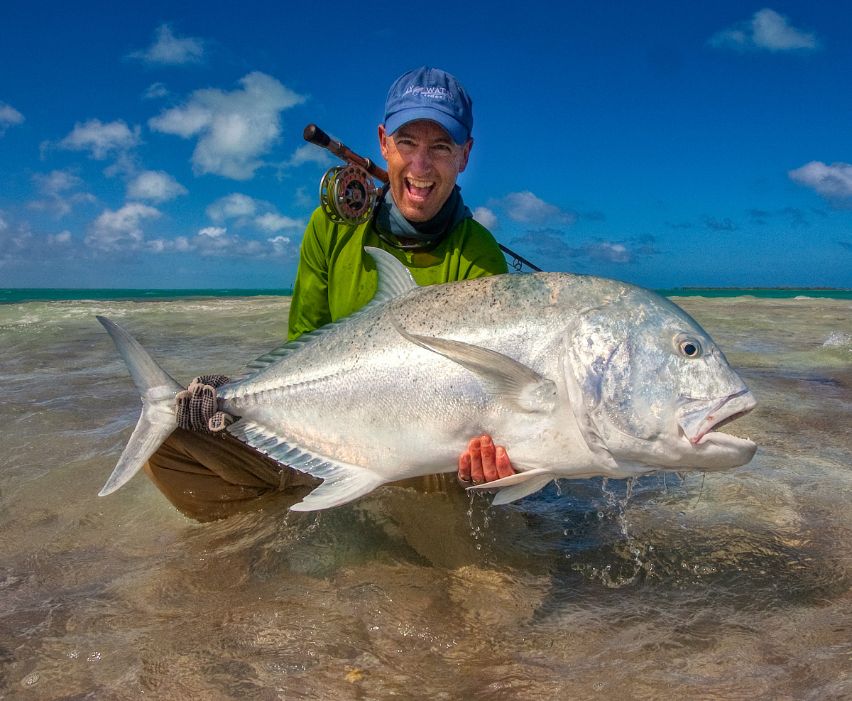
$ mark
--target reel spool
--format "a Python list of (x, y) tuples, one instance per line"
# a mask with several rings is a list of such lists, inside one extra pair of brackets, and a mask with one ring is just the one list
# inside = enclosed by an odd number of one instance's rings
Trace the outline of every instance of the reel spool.
[(371, 215), (379, 193), (372, 178), (362, 167), (353, 164), (331, 167), (321, 179), (319, 195), (322, 210), (333, 222), (357, 225), (366, 222)]

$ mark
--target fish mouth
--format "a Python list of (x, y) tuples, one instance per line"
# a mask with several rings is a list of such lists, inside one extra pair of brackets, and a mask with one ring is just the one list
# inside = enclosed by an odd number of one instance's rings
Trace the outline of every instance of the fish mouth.
[(752, 441), (717, 431), (722, 427), (749, 413), (756, 405), (756, 401), (750, 390), (745, 389), (716, 401), (710, 400), (694, 400), (682, 411), (678, 423), (685, 438), (694, 446), (704, 445), (708, 443), (725, 444), (728, 448), (740, 444), (745, 448), (755, 445)]

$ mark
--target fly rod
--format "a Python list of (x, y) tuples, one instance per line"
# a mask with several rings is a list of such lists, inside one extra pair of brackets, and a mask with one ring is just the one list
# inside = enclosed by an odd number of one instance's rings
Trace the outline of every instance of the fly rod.
[[(303, 136), (306, 141), (326, 149), (347, 163), (347, 166), (334, 166), (325, 173), (320, 184), (320, 200), (322, 209), (331, 220), (340, 223), (359, 224), (368, 220), (378, 197), (378, 192), (373, 179), (386, 185), (390, 182), (387, 172), (369, 159), (359, 155), (340, 142), (333, 139), (315, 124), (309, 124), (304, 129)], [(504, 245), (498, 242), (500, 249), (511, 258), (512, 268), (520, 272), (523, 266), (540, 273), (542, 269)]]

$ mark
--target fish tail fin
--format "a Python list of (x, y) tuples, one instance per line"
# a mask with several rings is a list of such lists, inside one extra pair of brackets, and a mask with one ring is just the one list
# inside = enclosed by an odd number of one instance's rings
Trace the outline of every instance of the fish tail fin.
[(148, 353), (127, 331), (105, 317), (97, 316), (97, 320), (103, 325), (113, 340), (119, 353), (124, 360), (142, 399), (142, 412), (137, 424), (115, 468), (98, 495), (105, 496), (117, 490), (132, 478), (177, 426), (174, 403), (175, 394), (184, 388), (159, 366)]

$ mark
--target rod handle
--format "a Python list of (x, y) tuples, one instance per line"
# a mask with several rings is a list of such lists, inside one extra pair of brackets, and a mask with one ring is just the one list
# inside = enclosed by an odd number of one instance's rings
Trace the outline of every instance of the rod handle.
[(309, 124), (304, 128), (303, 137), (305, 141), (312, 143), (321, 147), (326, 148), (331, 144), (331, 137), (315, 124)]

